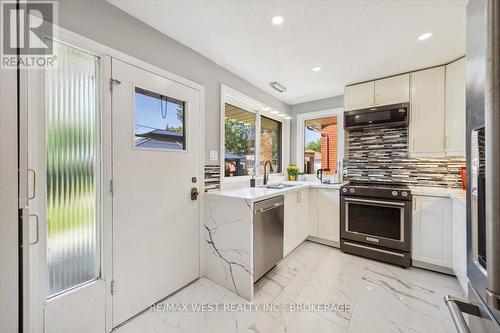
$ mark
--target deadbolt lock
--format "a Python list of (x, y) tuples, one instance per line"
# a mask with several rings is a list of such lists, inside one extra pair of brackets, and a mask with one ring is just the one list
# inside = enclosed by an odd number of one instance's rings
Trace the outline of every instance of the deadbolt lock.
[(197, 198), (199, 194), (199, 192), (197, 188), (195, 187), (194, 186), (191, 190), (191, 200), (197, 200)]

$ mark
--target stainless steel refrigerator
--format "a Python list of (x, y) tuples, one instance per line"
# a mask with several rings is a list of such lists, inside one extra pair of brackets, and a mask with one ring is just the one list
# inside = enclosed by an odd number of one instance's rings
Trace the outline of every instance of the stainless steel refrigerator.
[(466, 68), (467, 146), (466, 154), (467, 158), (467, 273), (469, 284), (467, 301), (447, 296), (445, 300), (450, 310), (458, 332), (500, 332), (500, 153), (500, 0), (469, 0), (466, 11)]

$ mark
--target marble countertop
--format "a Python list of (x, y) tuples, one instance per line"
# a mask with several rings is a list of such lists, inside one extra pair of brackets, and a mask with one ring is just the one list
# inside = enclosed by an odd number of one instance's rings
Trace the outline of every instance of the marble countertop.
[(289, 181), (280, 182), (278, 183), (290, 184), (294, 184), (295, 186), (282, 189), (271, 189), (263, 187), (257, 187), (253, 188), (247, 187), (238, 189), (226, 190), (215, 192), (208, 192), (204, 194), (210, 197), (228, 197), (239, 198), (252, 201), (262, 200), (289, 192), (307, 188), (312, 188), (339, 189), (343, 183), (329, 184), (322, 184), (318, 182), (308, 181), (297, 181), (291, 182)]
[(466, 191), (461, 189), (453, 188), (428, 187), (414, 186), (410, 186), (411, 191), (412, 195), (420, 195), (435, 196), (446, 197), (463, 201), (465, 204), (466, 198)]

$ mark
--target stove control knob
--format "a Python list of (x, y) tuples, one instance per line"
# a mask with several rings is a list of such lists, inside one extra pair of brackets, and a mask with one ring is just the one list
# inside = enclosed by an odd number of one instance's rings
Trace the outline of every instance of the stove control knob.
[(407, 197), (408, 195), (409, 194), (405, 191), (401, 192), (401, 194), (403, 197)]
[(345, 194), (347, 192), (347, 188), (343, 188), (342, 190)]
[(355, 189), (354, 188), (350, 188), (349, 191), (350, 193), (354, 193), (355, 191)]
[(392, 196), (397, 196), (398, 194), (398, 192), (396, 191), (392, 191), (391, 195), (392, 193)]

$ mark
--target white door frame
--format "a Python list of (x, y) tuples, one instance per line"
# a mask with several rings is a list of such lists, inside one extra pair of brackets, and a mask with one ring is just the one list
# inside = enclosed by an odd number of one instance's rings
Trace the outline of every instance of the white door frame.
[[(19, 304), (18, 293), (19, 279), (18, 270), (19, 258), (18, 227), (18, 148), (17, 141), (18, 127), (17, 116), (18, 112), (17, 97), (17, 69), (1, 69), (0, 82), (0, 134), (0, 149), (2, 157), (0, 168), (0, 181), (1, 185), (0, 198), (0, 242), (0, 261), (2, 265), (0, 277), (0, 298), (4, 306), (0, 307), (0, 321), (5, 332), (18, 332), (19, 316), (18, 308)], [(23, 202), (19, 202), (19, 209), (25, 207)]]
[[(106, 296), (106, 332), (112, 332), (112, 300), (111, 291), (112, 269), (112, 198), (109, 189), (112, 172), (111, 102), (111, 91), (110, 87), (111, 71), (111, 57), (151, 72), (199, 91), (200, 100), (199, 117), (199, 129), (200, 163), (198, 175), (200, 196), (200, 224), (202, 219), (204, 188), (205, 142), (205, 87), (197, 83), (181, 77), (158, 67), (70, 31), (58, 26), (58, 41), (95, 54), (101, 57), (101, 72), (102, 81), (100, 94), (101, 98), (101, 131), (102, 191), (102, 269), (101, 279), (105, 280)], [(20, 188), (27, 188), (27, 167), (22, 168), (23, 164), (21, 164), (21, 177)], [(21, 137), (20, 156), (27, 156), (27, 146), (22, 144), (25, 139)], [(26, 191), (20, 191), (20, 201), (26, 200)], [(27, 82), (22, 80), (21, 85), (21, 91), (25, 92)], [(200, 237), (200, 249), (203, 250), (202, 237)], [(21, 105), (27, 96), (21, 95)], [(203, 271), (200, 263), (200, 276)], [(200, 253), (200, 261), (204, 254)], [(31, 302), (28, 298), (23, 302)], [(22, 126), (23, 118), (20, 119)], [(26, 313), (25, 318), (30, 314)]]
[[(328, 109), (317, 111), (297, 114), (296, 121), (296, 158), (295, 160), (299, 168), (303, 168), (304, 162), (304, 124), (305, 120), (337, 116), (337, 157), (336, 155), (337, 162), (343, 161), (344, 157), (344, 116), (343, 118), (344, 110), (343, 106), (338, 108)], [(342, 164), (340, 172), (343, 172), (343, 166)]]

